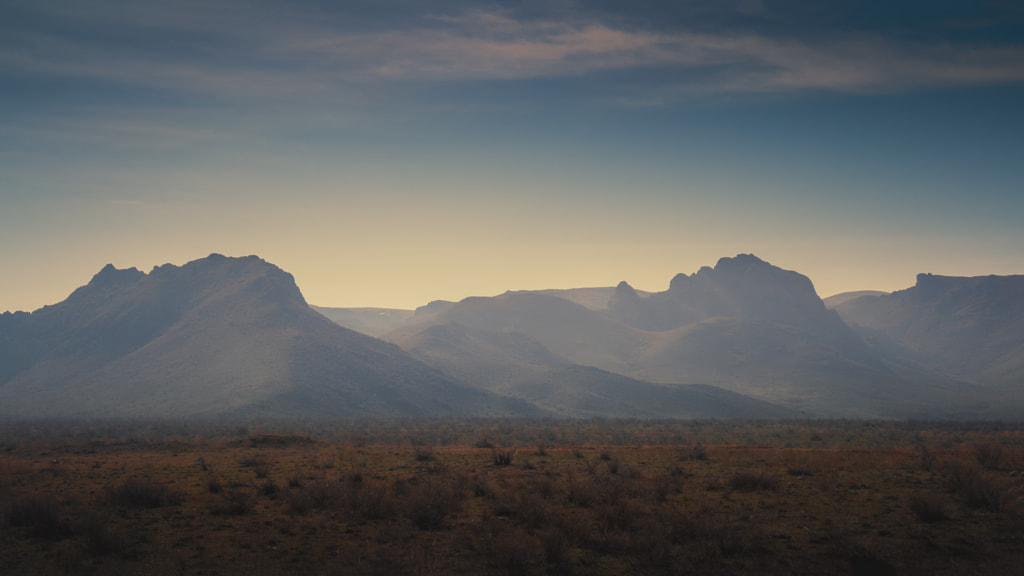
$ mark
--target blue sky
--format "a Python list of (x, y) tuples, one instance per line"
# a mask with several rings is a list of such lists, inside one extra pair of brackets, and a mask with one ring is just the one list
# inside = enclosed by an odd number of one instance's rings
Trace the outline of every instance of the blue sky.
[(916, 272), (961, 275), (1024, 273), (1024, 113), (1024, 8), (1018, 2), (685, 2), (432, 2), (8, 0), (0, 3), (0, 217), (0, 310), (31, 310), (60, 300), (107, 263), (146, 270), (165, 262), (180, 264), (209, 254), (258, 255), (293, 273), (310, 302), (321, 305), (405, 307), (514, 289), (612, 285), (624, 279), (640, 289), (663, 290), (672, 276), (745, 251), (810, 276), (821, 296), (856, 289), (896, 290), (913, 284)]

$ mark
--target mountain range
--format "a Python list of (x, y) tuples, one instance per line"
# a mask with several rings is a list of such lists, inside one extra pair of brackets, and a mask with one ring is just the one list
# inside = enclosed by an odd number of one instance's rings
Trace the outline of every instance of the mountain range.
[(666, 291), (641, 295), (623, 281), (612, 291), (606, 309), (590, 308), (547, 293), (518, 292), (487, 298), (477, 297), (418, 310), (410, 320), (382, 336), (428, 364), (448, 373), (460, 372), (489, 389), (521, 397), (522, 380), (541, 366), (582, 366), (675, 390), (688, 385), (709, 385), (809, 415), (835, 417), (973, 417), (985, 412), (990, 399), (968, 382), (931, 373), (897, 355), (871, 345), (820, 300), (808, 277), (773, 266), (752, 255), (742, 254), (689, 274), (675, 275)]
[(84, 416), (153, 417), (228, 416), (350, 417), (445, 416), (812, 417), (955, 418), (1015, 417), (1024, 405), (1024, 277), (955, 278), (920, 275), (916, 287), (890, 294), (867, 291), (820, 299), (807, 276), (778, 268), (748, 253), (719, 260), (716, 265), (673, 277), (665, 292), (639, 292), (624, 281), (615, 287), (509, 292), (496, 296), (432, 302), (416, 310), (320, 308), (308, 306), (290, 274), (256, 257), (230, 258), (215, 254), (181, 266), (163, 265), (147, 273), (108, 266), (62, 302), (36, 311), (0, 314), (0, 415), (18, 417)]
[(0, 315), (0, 414), (15, 416), (160, 417), (235, 415), (354, 417), (541, 414), (529, 404), (501, 397), (457, 381), (417, 361), (396, 346), (337, 325), (308, 307), (291, 275), (256, 257), (229, 258), (215, 254), (179, 267), (165, 264), (146, 274), (135, 269), (119, 270), (109, 265), (61, 303), (32, 312)]
[(935, 373), (976, 383), (989, 389), (1003, 391), (1018, 399), (1024, 397), (1024, 275), (1006, 276), (956, 277), (919, 274), (914, 287), (888, 294), (869, 295), (840, 303), (834, 308), (846, 321), (879, 347), (923, 365)]

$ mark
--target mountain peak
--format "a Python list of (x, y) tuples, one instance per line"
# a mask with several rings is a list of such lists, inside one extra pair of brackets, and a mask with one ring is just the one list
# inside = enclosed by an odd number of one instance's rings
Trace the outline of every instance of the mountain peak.
[(118, 269), (112, 264), (108, 263), (92, 278), (88, 284), (77, 289), (72, 295), (82, 296), (86, 294), (90, 294), (108, 290), (126, 287), (136, 283), (147, 275), (134, 267), (125, 269)]
[(817, 329), (824, 327), (831, 329), (837, 320), (827, 312), (808, 278), (796, 272), (781, 269), (751, 254), (740, 253), (734, 257), (722, 257), (713, 268), (705, 266), (692, 275), (681, 273), (672, 278), (668, 290), (645, 298), (631, 300), (625, 297), (621, 288), (616, 290), (617, 297), (611, 303), (612, 315), (636, 327), (651, 330), (668, 330), (714, 317), (724, 317), (765, 320)]
[(92, 285), (107, 285), (134, 282), (146, 275), (134, 267), (125, 269), (117, 269), (113, 264), (108, 263), (93, 277), (89, 284)]
[(615, 288), (615, 296), (621, 298), (623, 297), (634, 298), (638, 296), (636, 290), (629, 284), (625, 281), (621, 281)]
[(741, 253), (734, 257), (724, 257), (719, 259), (714, 269), (717, 272), (729, 270), (747, 270), (761, 268), (773, 268), (775, 267), (752, 254), (745, 254)]
[[(682, 289), (687, 284), (691, 277), (684, 273), (677, 273), (670, 281), (669, 288), (669, 292), (676, 292)], [(704, 269), (711, 270), (705, 267), (700, 270), (695, 276), (706, 270)]]

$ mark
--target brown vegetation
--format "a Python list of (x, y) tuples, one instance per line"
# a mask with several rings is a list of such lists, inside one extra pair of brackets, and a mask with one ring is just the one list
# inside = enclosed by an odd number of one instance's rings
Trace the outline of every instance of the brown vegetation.
[[(1006, 424), (843, 422), (705, 422), (657, 421), (412, 420), (389, 422), (278, 424), (280, 431), (211, 423), (132, 426), (92, 423), (72, 427), (0, 424), (0, 564), (13, 574), (206, 573), (231, 574), (709, 574), (1008, 573), (1017, 568), (1024, 550), (1023, 479), (1015, 472), (1024, 468), (1024, 427)], [(495, 447), (538, 446), (536, 452)]]

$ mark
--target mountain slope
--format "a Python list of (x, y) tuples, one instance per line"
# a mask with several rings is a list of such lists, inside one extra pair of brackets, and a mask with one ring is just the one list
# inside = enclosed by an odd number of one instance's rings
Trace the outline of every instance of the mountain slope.
[(526, 335), (552, 353), (570, 363), (599, 367), (613, 371), (626, 368), (629, 358), (647, 342), (647, 333), (621, 324), (581, 305), (555, 296), (535, 293), (507, 293), (496, 297), (471, 297), (454, 304), (442, 307), (434, 314), (417, 314), (417, 318), (385, 336), (388, 341), (400, 342), (432, 325), (453, 324), (493, 333), (518, 333)]
[(451, 322), (426, 326), (422, 331), (406, 335), (396, 341), (417, 358), (447, 373), (495, 392), (533, 403), (554, 413), (569, 416), (669, 417), (686, 418), (797, 417), (801, 413), (710, 386), (663, 386), (630, 378), (595, 368), (573, 364), (553, 353), (529, 336), (515, 332), (493, 332)]
[(905, 348), (919, 361), (930, 367), (955, 377), (968, 379), (985, 385), (1021, 390), (1024, 386), (1024, 276), (946, 277), (920, 273), (914, 287), (890, 294), (864, 297), (840, 304), (835, 308), (846, 321), (862, 328), (869, 337)]
[[(0, 371), (0, 414), (35, 416), (179, 416), (230, 414), (353, 416), (384, 416), (535, 413), (534, 409), (452, 380), (408, 356), (398, 347), (340, 327), (309, 308), (290, 275), (256, 257), (234, 258), (213, 255), (179, 267), (168, 265), (155, 268), (150, 274), (108, 266), (62, 303), (28, 314), (6, 315), (0, 319), (3, 367)], [(21, 347), (10, 346), (11, 341), (25, 342)]]
[(682, 374), (688, 382), (705, 383), (821, 416), (836, 417), (962, 417), (981, 412), (986, 407), (970, 398), (971, 389), (945, 379), (937, 379), (908, 367), (890, 365), (881, 357), (857, 345), (852, 354), (843, 339), (826, 339), (797, 327), (765, 321), (718, 317), (692, 324), (664, 334), (663, 342), (648, 348), (636, 362), (632, 376), (656, 382), (678, 382)]
[[(385, 336), (434, 366), (503, 393), (533, 399), (525, 390), (540, 381), (550, 381), (555, 368), (518, 353), (500, 355), (501, 345), (520, 352), (532, 349), (523, 342), (530, 342), (562, 361), (559, 386), (575, 386), (583, 381), (581, 367), (612, 373), (651, 385), (712, 385), (809, 414), (827, 416), (890, 417), (972, 417), (988, 410), (987, 398), (975, 388), (948, 377), (935, 377), (902, 355), (871, 346), (821, 301), (809, 279), (798, 273), (781, 269), (748, 254), (721, 259), (714, 268), (705, 267), (692, 275), (678, 274), (665, 292), (641, 295), (624, 282), (617, 287), (607, 310), (593, 310), (547, 294), (509, 293), (494, 298), (474, 298), (432, 307), (435, 312), (419, 311), (412, 321)], [(508, 341), (499, 345), (494, 336), (482, 337), (481, 332), (507, 335)], [(457, 344), (440, 337), (444, 329), (448, 337), (465, 339)], [(607, 377), (589, 373), (595, 383)]]
[(844, 292), (822, 299), (826, 307), (830, 309), (833, 309), (842, 304), (866, 296), (879, 296), (887, 294), (887, 292), (875, 290), (862, 290), (858, 291)]
[[(510, 291), (505, 294), (525, 294), (529, 293), (555, 296), (581, 305), (593, 310), (606, 310), (615, 293), (616, 287), (591, 287), (589, 288), (557, 289), (535, 290)], [(646, 296), (649, 292), (637, 292)]]

